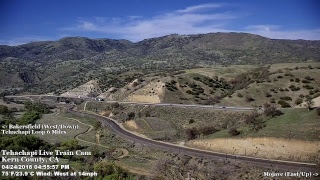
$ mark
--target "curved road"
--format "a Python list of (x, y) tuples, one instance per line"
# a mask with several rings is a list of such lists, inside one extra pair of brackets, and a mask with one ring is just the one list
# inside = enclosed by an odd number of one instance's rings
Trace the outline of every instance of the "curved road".
[(56, 97), (69, 98), (73, 98), (85, 100), (88, 102), (92, 101), (99, 102), (113, 103), (126, 104), (146, 105), (159, 106), (167, 106), (182, 107), (201, 108), (218, 109), (223, 110), (242, 111), (247, 111), (263, 109), (263, 108), (242, 107), (224, 106), (209, 105), (189, 104), (178, 104), (160, 103), (156, 103), (138, 102), (118, 101), (95, 101), (94, 98), (84, 97), (79, 98), (77, 97), (56, 96), (54, 95), (24, 95), (18, 96), (13, 95), (9, 96), (5, 96), (8, 98), (28, 98), (30, 99), (32, 97), (51, 97), (58, 98)]
[(89, 117), (93, 118), (100, 121), (104, 125), (108, 126), (113, 132), (120, 136), (124, 138), (132, 141), (138, 143), (162, 149), (166, 151), (177, 153), (182, 153), (187, 155), (213, 159), (220, 160), (226, 160), (240, 162), (249, 164), (255, 166), (266, 168), (270, 168), (274, 170), (280, 169), (292, 172), (302, 171), (303, 172), (317, 172), (317, 168), (316, 164), (308, 163), (297, 162), (276, 160), (272, 160), (252, 157), (234, 155), (215, 152), (191, 148), (177, 145), (164, 142), (157, 141), (142, 137), (129, 132), (121, 127), (113, 120), (109, 118), (105, 117), (99, 115), (76, 111), (69, 109), (69, 112), (77, 115)]
[[(221, 153), (209, 151), (186, 147), (164, 142), (157, 141), (139, 136), (132, 133), (126, 130), (113, 120), (109, 118), (95, 114), (91, 114), (83, 112), (75, 111), (70, 108), (68, 111), (72, 113), (77, 115), (90, 117), (100, 121), (103, 125), (107, 125), (114, 133), (124, 138), (132, 141), (138, 143), (150, 146), (155, 147), (168, 151), (176, 153), (182, 153), (187, 155), (214, 159), (221, 160), (225, 160), (241, 162), (256, 166), (274, 169), (272, 170), (280, 169), (292, 172), (298, 172), (296, 171), (307, 172), (319, 172), (316, 164), (288, 161), (275, 160), (259, 158), (244, 156)], [(113, 101), (107, 101), (110, 102), (116, 102), (126, 104), (155, 105), (153, 106), (168, 106), (204, 108), (223, 109), (228, 110), (239, 111), (245, 111), (252, 110), (258, 108), (238, 107), (232, 107), (200, 105), (173, 104), (141, 103), (129, 102)], [(60, 97), (62, 96), (44, 95), (26, 95), (22, 96), (5, 96), (8, 97), (16, 98), (23, 97), (27, 98), (32, 97)], [(86, 100), (92, 100), (92, 98), (80, 98)]]

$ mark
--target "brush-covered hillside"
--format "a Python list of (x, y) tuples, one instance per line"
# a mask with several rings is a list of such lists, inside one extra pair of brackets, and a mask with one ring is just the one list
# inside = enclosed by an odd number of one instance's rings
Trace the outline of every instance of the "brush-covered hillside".
[[(71, 96), (75, 97), (80, 95), (89, 97), (94, 95), (105, 100), (127, 101), (140, 102), (163, 103), (199, 104), (212, 105), (217, 104), (223, 106), (261, 107), (266, 103), (271, 103), (278, 107), (286, 108), (295, 107), (305, 107), (305, 102), (307, 98), (314, 99), (316, 106), (320, 106), (318, 99), (320, 95), (320, 78), (318, 75), (320, 72), (320, 63), (287, 63), (261, 66), (253, 65), (216, 65), (211, 67), (191, 69), (169, 73), (152, 73), (145, 75), (138, 71), (119, 74), (117, 81), (111, 81), (107, 87), (105, 83), (110, 81), (91, 81), (76, 88), (61, 94), (63, 96)], [(95, 82), (93, 86), (91, 82)]]
[[(24, 92), (36, 94), (53, 92), (60, 93), (74, 88), (94, 79), (103, 81), (117, 81), (118, 75), (124, 72), (135, 70), (141, 71), (143, 75), (156, 72), (171, 72), (176, 70), (180, 70), (222, 64), (228, 65), (233, 64), (263, 64), (293, 62), (306, 62), (308, 61), (319, 62), (320, 52), (320, 41), (294, 40), (287, 40), (271, 39), (256, 35), (243, 33), (210, 33), (208, 34), (184, 35), (168, 35), (163, 37), (147, 39), (135, 43), (125, 40), (99, 39), (92, 39), (81, 37), (68, 37), (55, 41), (34, 42), (17, 46), (12, 46), (0, 45), (0, 82), (1, 90)], [(119, 88), (135, 79), (129, 79), (119, 83), (117, 88)], [(106, 76), (111, 78), (106, 80)]]

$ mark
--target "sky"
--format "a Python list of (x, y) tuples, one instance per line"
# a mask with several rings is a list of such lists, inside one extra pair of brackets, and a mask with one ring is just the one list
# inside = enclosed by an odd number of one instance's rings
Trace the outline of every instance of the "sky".
[(256, 34), (275, 39), (295, 39), (320, 40), (320, 1), (312, 0), (216, 0), (103, 0), (0, 0), (0, 44), (13, 45), (18, 45), (34, 41), (57, 40), (67, 36), (79, 36), (93, 38), (126, 39), (135, 42), (149, 38), (158, 37), (170, 34), (178, 34), (182, 35), (193, 34), (219, 32), (243, 32)]

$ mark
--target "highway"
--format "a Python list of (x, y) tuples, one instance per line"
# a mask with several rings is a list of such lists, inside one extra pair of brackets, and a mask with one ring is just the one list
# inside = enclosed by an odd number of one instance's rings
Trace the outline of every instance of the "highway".
[[(91, 101), (103, 103), (111, 103), (128, 104), (143, 105), (162, 106), (168, 106), (181, 107), (200, 108), (204, 108), (222, 110), (226, 110), (241, 111), (245, 111), (260, 110), (264, 108), (241, 107), (223, 106), (209, 105), (189, 104), (176, 104), (160, 103), (156, 103), (138, 102), (118, 101), (97, 101), (93, 99), (95, 98), (81, 97), (83, 98), (78, 98), (88, 102), (90, 102)], [(21, 98), (40, 97), (52, 97), (56, 98), (60, 97), (65, 98), (76, 98), (78, 97), (67, 97), (63, 96), (47, 95), (23, 95), (19, 96), (6, 96), (6, 98)]]
[[(69, 109), (68, 111), (73, 114), (93, 118), (99, 121), (104, 125), (108, 127), (116, 134), (127, 140), (128, 140), (148, 146), (155, 147), (169, 152), (186, 154), (186, 155), (213, 159), (218, 160), (222, 160), (246, 163), (250, 165), (255, 166), (266, 168), (269, 168), (274, 170), (278, 169), (293, 172), (299, 171), (310, 172), (317, 172), (318, 170), (316, 164), (299, 162), (287, 161), (276, 160), (259, 158), (244, 156), (223, 153), (215, 152), (192, 148), (170, 143), (159, 141), (157, 141), (137, 135), (123, 128), (121, 124), (110, 118), (109, 118), (95, 114)], [(178, 104), (150, 103), (123, 102), (120, 101), (107, 101), (108, 103), (112, 103), (116, 102), (124, 104), (154, 105), (155, 106), (169, 106), (186, 107), (223, 109), (230, 110), (246, 110), (246, 111), (255, 109), (256, 108), (238, 107), (223, 107), (219, 106), (197, 105)], [(8, 98), (17, 98), (40, 97), (45, 95), (28, 95), (26, 96), (5, 96)], [(84, 99), (92, 101), (91, 97)], [(60, 96), (53, 96), (47, 95), (50, 97), (62, 97)]]
[(154, 147), (167, 151), (179, 154), (182, 154), (204, 158), (208, 158), (218, 160), (224, 160), (232, 162), (239, 162), (248, 164), (254, 166), (265, 168), (269, 168), (273, 170), (283, 170), (293, 172), (299, 171), (308, 172), (317, 172), (316, 164), (299, 162), (287, 161), (276, 160), (259, 158), (244, 156), (221, 153), (191, 148), (183, 146), (165, 142), (160, 141), (156, 141), (151, 139), (139, 136), (123, 128), (121, 124), (118, 123), (113, 119), (98, 115), (84, 112), (76, 111), (69, 109), (69, 112), (78, 115), (93, 118), (99, 121), (104, 125), (108, 127), (116, 134), (127, 140), (142, 144), (147, 146)]

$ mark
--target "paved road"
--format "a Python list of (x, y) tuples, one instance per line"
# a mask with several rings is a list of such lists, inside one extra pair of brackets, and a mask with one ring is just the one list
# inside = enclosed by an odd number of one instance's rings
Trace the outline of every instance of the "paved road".
[(158, 141), (153, 140), (136, 135), (126, 130), (113, 120), (109, 118), (94, 114), (76, 111), (69, 109), (70, 113), (82, 116), (89, 117), (93, 118), (100, 121), (103, 125), (107, 126), (116, 134), (124, 138), (125, 139), (130, 140), (134, 142), (157, 148), (175, 153), (180, 153), (185, 154), (190, 156), (194, 156), (219, 160), (226, 160), (239, 162), (246, 163), (251, 165), (265, 168), (278, 169), (294, 172), (300, 171), (307, 172), (317, 172), (316, 165), (311, 163), (306, 163), (287, 161), (273, 160), (243, 156), (234, 155), (214, 152), (197, 149), (186, 147), (164, 142)]
[[(102, 102), (110, 103), (129, 104), (143, 105), (162, 106), (167, 106), (182, 107), (201, 108), (217, 109), (224, 110), (243, 111), (249, 111), (257, 109), (264, 109), (262, 108), (243, 107), (221, 106), (211, 105), (206, 105), (188, 104), (177, 104), (159, 103), (151, 103), (135, 102), (117, 101), (97, 101), (92, 98), (83, 97), (79, 99), (88, 101), (92, 101), (99, 102), (104, 103)], [(69, 97), (50, 95), (25, 95), (21, 96), (5, 96), (8, 98), (21, 98), (40, 97), (58, 97), (71, 98), (73, 97)]]
[[(241, 162), (250, 164), (250, 165), (274, 169), (280, 169), (292, 172), (300, 171), (305, 172), (317, 172), (316, 165), (311, 163), (307, 163), (275, 160), (258, 158), (243, 156), (234, 155), (209, 151), (186, 147), (164, 142), (152, 140), (152, 139), (142, 137), (134, 134), (125, 129), (118, 123), (112, 119), (95, 114), (91, 114), (84, 112), (75, 111), (70, 108), (69, 111), (71, 113), (82, 116), (90, 117), (100, 121), (103, 125), (107, 126), (116, 134), (126, 139), (131, 141), (149, 146), (160, 148), (160, 149), (176, 153), (182, 153), (187, 155), (220, 160), (225, 160)], [(256, 108), (238, 107), (225, 107), (217, 106), (197, 105), (175, 104), (165, 104), (161, 103), (157, 104), (153, 103), (139, 103), (129, 102), (107, 101), (110, 102), (116, 102), (126, 104), (152, 105), (157, 106), (166, 106), (189, 107), (194, 107), (222, 109), (235, 110), (252, 110)], [(52, 97), (60, 97), (62, 96), (42, 95), (28, 95), (24, 96), (5, 96), (9, 98), (30, 97), (39, 97), (43, 96)], [(81, 98), (87, 100), (93, 100), (90, 98)]]

